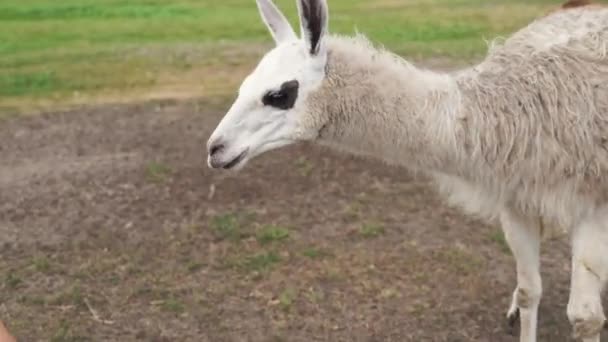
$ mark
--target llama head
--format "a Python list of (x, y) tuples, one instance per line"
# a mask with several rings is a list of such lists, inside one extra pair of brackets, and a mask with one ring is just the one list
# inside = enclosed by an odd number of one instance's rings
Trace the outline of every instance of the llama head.
[(257, 0), (258, 9), (275, 42), (276, 46), (263, 57), (255, 69), (242, 83), (236, 99), (207, 142), (208, 156), (208, 164), (210, 168), (240, 169), (251, 159), (265, 152), (300, 141), (311, 140), (317, 136), (320, 128), (311, 119), (306, 117), (306, 96), (320, 87), (325, 76), (325, 67), (327, 59), (327, 50), (324, 38), (327, 31), (328, 15), (326, 0), (297, 0), (300, 21), (301, 37), (298, 37), (284, 16), (270, 0)]

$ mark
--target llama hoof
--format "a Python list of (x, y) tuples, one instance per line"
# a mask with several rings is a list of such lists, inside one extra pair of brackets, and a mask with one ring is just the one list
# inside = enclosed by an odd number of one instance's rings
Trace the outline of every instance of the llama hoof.
[(593, 320), (586, 321), (576, 321), (574, 324), (573, 338), (578, 340), (591, 341), (591, 340), (595, 341), (596, 337), (599, 342), (599, 333), (602, 329), (606, 327), (606, 323), (601, 321)]
[(516, 326), (519, 321), (520, 315), (520, 311), (517, 307), (515, 310), (509, 312), (507, 315), (508, 330), (509, 334), (515, 336), (516, 334)]
[(599, 341), (599, 334), (606, 326), (606, 319), (603, 310), (602, 304), (600, 299), (596, 297), (590, 298), (578, 298), (578, 300), (568, 304), (568, 316), (573, 328), (573, 335), (574, 339), (580, 339), (586, 341)]

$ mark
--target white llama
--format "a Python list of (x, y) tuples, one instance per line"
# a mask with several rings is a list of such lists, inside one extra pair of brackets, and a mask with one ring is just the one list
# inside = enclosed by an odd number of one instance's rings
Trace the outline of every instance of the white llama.
[(418, 68), (387, 51), (376, 49), (361, 36), (348, 38), (328, 35), (328, 13), (326, 0), (298, 0), (301, 34), (299, 38), (286, 19), (270, 0), (257, 0), (258, 8), (277, 45), (265, 55), (253, 73), (244, 80), (236, 100), (208, 141), (208, 163), (211, 168), (240, 169), (251, 159), (267, 151), (301, 141), (314, 141), (359, 155), (372, 157), (432, 175), (453, 203), (460, 204), (471, 213), (500, 221), (516, 261), (517, 284), (507, 316), (512, 321), (520, 319), (520, 342), (536, 341), (537, 313), (542, 291), (539, 256), (543, 227), (562, 230), (571, 234), (572, 250), (571, 286), (567, 312), (575, 337), (587, 342), (598, 342), (605, 319), (601, 302), (601, 293), (608, 277), (608, 8), (592, 5), (580, 7), (587, 1), (573, 0), (562, 8), (534, 21), (501, 44), (494, 44), (483, 62), (474, 67), (451, 74), (442, 74)]

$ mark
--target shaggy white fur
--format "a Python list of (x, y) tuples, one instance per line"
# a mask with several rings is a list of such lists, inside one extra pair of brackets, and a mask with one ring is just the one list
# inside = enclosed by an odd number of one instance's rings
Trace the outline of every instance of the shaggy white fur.
[(478, 66), (449, 75), (420, 69), (387, 51), (376, 49), (361, 35), (354, 38), (331, 36), (326, 39), (329, 51), (326, 80), (322, 88), (310, 95), (305, 106), (309, 112), (305, 125), (325, 124), (320, 141), (353, 153), (373, 156), (420, 171), (433, 173), (446, 193), (472, 213), (496, 219), (506, 203), (526, 215), (536, 215), (564, 230), (571, 228), (586, 214), (608, 201), (608, 74), (608, 59), (604, 56), (608, 45), (608, 9), (590, 12), (583, 7), (560, 12), (535, 22), (502, 44), (494, 43), (486, 59)]

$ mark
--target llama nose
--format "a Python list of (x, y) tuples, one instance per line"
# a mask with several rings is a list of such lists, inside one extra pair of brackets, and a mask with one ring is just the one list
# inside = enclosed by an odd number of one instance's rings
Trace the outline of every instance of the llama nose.
[(222, 151), (225, 147), (225, 146), (222, 142), (218, 141), (217, 141), (209, 145), (209, 155), (212, 156)]

